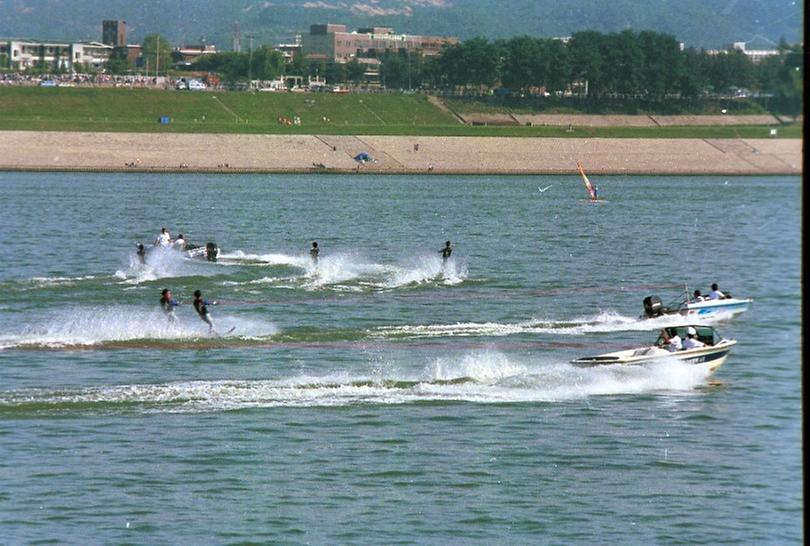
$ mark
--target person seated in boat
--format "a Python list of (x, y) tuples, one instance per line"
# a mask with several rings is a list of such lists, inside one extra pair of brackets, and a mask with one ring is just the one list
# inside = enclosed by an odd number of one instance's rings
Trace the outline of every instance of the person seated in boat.
[(184, 238), (183, 234), (179, 234), (177, 238), (177, 239), (174, 240), (173, 244), (174, 248), (175, 248), (182, 251), (186, 249), (186, 245), (187, 245), (186, 241)]
[(177, 319), (175, 313), (175, 307), (179, 305), (177, 301), (173, 299), (170, 289), (164, 288), (161, 293), (160, 303), (161, 307), (166, 315), (169, 322), (174, 323)]
[(682, 342), (683, 349), (691, 349), (705, 347), (705, 343), (697, 339), (697, 333), (694, 327), (690, 326), (687, 330), (687, 338)]
[(675, 352), (680, 350), (683, 348), (681, 339), (677, 332), (674, 329), (674, 335), (670, 336), (669, 335), (665, 327), (661, 332), (662, 337), (667, 350), (670, 352)]
[(695, 302), (699, 302), (704, 301), (707, 299), (702, 295), (700, 290), (694, 290), (693, 295), (693, 301)]
[(166, 228), (162, 226), (161, 231), (154, 241), (154, 246), (158, 246), (166, 248), (170, 247), (172, 242), (170, 234)]
[(720, 291), (717, 283), (713, 283), (711, 286), (711, 291), (709, 295), (709, 299), (714, 300), (725, 299), (727, 296), (721, 291)]

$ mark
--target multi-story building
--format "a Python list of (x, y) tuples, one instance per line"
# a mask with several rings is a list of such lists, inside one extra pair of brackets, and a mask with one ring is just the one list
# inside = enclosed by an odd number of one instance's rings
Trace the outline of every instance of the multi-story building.
[(104, 20), (102, 23), (102, 43), (116, 47), (124, 47), (127, 45), (126, 34), (126, 21), (108, 20)]
[(712, 49), (706, 50), (706, 53), (710, 55), (715, 55), (726, 54), (736, 50), (745, 54), (752, 63), (757, 64), (761, 62), (766, 58), (779, 55), (780, 53), (778, 49), (747, 49), (746, 42), (734, 42), (733, 44), (725, 49)]
[(403, 52), (425, 56), (429, 56), (439, 54), (444, 46), (458, 43), (458, 39), (454, 37), (426, 36), (397, 34), (389, 27), (379, 27), (361, 28), (354, 32), (348, 32), (346, 25), (332, 24), (311, 25), (309, 34), (304, 34), (302, 42), (302, 53), (305, 59), (344, 63), (357, 58), (378, 57), (387, 51), (392, 52)]
[(302, 39), (301, 35), (296, 35), (294, 44), (280, 44), (274, 47), (274, 49), (280, 52), (284, 59), (285, 64), (291, 64), (296, 58), (300, 56), (302, 51)]
[(24, 71), (34, 67), (45, 66), (47, 70), (60, 71), (75, 71), (77, 65), (90, 66), (100, 70), (109, 58), (114, 47), (98, 42), (50, 42), (26, 40), (9, 40), (0, 43), (0, 58), (5, 58), (8, 68)]
[(201, 44), (197, 45), (184, 45), (180, 47), (177, 47), (172, 50), (172, 59), (179, 65), (189, 66), (198, 58), (205, 55), (216, 54), (217, 52), (216, 46), (212, 44)]

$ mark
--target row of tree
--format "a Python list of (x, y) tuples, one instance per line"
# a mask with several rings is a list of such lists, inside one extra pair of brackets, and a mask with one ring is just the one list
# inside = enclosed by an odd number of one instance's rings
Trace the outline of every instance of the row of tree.
[(489, 41), (479, 37), (450, 47), (435, 59), (431, 75), (439, 87), (473, 86), (492, 87), (498, 85), (518, 91), (541, 87), (551, 93), (577, 87), (580, 92), (592, 98), (617, 95), (644, 97), (655, 99), (676, 95), (687, 98), (697, 97), (707, 91), (723, 94), (734, 88), (756, 89), (766, 93), (777, 91), (782, 84), (796, 82), (794, 72), (801, 72), (803, 63), (802, 47), (780, 44), (781, 55), (769, 58), (756, 65), (742, 51), (734, 50), (718, 54), (692, 48), (683, 49), (674, 36), (656, 32), (626, 30), (618, 33), (604, 34), (593, 31), (575, 32), (568, 41), (521, 36), (506, 40)]
[[(779, 54), (755, 64), (741, 51), (714, 53), (681, 46), (674, 36), (657, 32), (625, 30), (621, 32), (605, 34), (594, 31), (577, 32), (567, 40), (519, 36), (504, 40), (489, 40), (479, 37), (446, 47), (440, 55), (429, 59), (403, 50), (383, 52), (379, 54), (381, 83), (388, 88), (411, 89), (425, 87), (442, 89), (475, 88), (482, 90), (500, 87), (521, 93), (530, 93), (541, 89), (552, 95), (569, 90), (593, 99), (618, 96), (660, 100), (666, 97), (697, 98), (707, 93), (726, 94), (735, 88), (750, 89), (800, 104), (803, 87), (803, 51), (800, 45), (778, 44)], [(267, 45), (247, 53), (228, 52), (201, 56), (193, 65), (193, 69), (217, 72), (228, 82), (251, 79), (271, 80), (283, 75), (320, 76), (330, 83), (363, 83), (366, 68), (355, 60), (348, 63), (308, 62), (299, 57), (286, 66), (282, 54)], [(143, 40), (143, 69), (168, 68), (172, 63), (170, 42), (152, 33)], [(125, 50), (115, 50), (108, 64), (108, 71), (120, 73), (128, 69)]]

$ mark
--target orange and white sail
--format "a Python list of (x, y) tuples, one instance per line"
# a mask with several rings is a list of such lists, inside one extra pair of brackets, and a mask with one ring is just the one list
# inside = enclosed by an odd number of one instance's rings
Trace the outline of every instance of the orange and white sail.
[(585, 173), (581, 163), (577, 160), (577, 167), (580, 174), (582, 178), (588, 192), (591, 200), (595, 201), (597, 198), (595, 190), (592, 184)]

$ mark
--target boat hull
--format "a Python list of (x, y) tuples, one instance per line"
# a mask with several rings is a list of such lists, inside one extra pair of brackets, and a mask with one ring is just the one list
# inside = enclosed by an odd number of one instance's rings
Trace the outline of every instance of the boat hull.
[(674, 352), (670, 352), (659, 347), (645, 347), (615, 352), (572, 360), (571, 364), (582, 367), (588, 367), (608, 365), (641, 366), (657, 362), (677, 360), (689, 364), (705, 367), (710, 373), (715, 371), (724, 364), (727, 359), (732, 347), (736, 344), (736, 340), (724, 340), (716, 345), (694, 349), (688, 349)]

